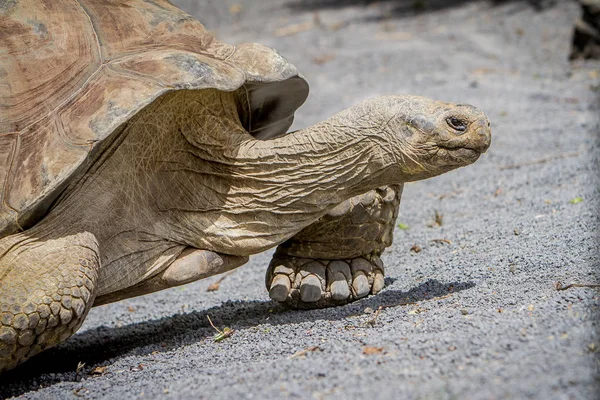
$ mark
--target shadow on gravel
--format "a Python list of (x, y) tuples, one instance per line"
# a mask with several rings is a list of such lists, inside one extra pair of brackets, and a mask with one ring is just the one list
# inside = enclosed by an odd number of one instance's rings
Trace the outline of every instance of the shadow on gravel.
[[(474, 282), (459, 282), (443, 283), (436, 280), (429, 280), (406, 292), (398, 290), (386, 290), (376, 296), (372, 296), (345, 306), (315, 310), (300, 311), (287, 309), (271, 301), (242, 301), (230, 302), (205, 310), (173, 315), (169, 317), (132, 324), (120, 327), (100, 327), (77, 334), (58, 347), (47, 351), (0, 377), (0, 398), (18, 395), (63, 381), (79, 381), (83, 378), (88, 378), (95, 367), (109, 365), (127, 354), (149, 355), (156, 351), (161, 352), (172, 350), (213, 337), (215, 332), (208, 322), (206, 315), (210, 315), (216, 326), (229, 326), (238, 330), (266, 324), (273, 325), (292, 325), (307, 321), (326, 320), (339, 320), (358, 315), (364, 315), (364, 308), (369, 307), (375, 310), (381, 306), (385, 308), (397, 307), (434, 299), (474, 287)], [(77, 373), (76, 370), (79, 363), (86, 363)]]
[[(390, 4), (392, 7), (379, 17), (368, 19), (374, 21), (392, 18), (397, 18), (410, 17), (425, 13), (440, 11), (446, 9), (460, 6), (464, 4), (488, 0), (297, 0), (291, 2), (288, 7), (296, 11), (318, 11), (322, 9), (339, 9), (351, 6), (366, 6), (384, 4)], [(526, 7), (530, 6), (538, 10), (542, 10), (555, 4), (558, 0), (492, 0), (491, 3), (495, 5), (499, 5), (507, 3), (516, 3)]]

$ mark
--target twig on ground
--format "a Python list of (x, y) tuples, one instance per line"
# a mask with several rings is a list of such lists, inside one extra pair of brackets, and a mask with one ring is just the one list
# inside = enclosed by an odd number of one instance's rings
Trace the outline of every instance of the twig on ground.
[(563, 286), (561, 282), (559, 280), (555, 285), (556, 290), (560, 291), (565, 290), (576, 287), (585, 288), (600, 288), (600, 284), (583, 284), (573, 283)]
[(367, 321), (367, 324), (371, 326), (372, 327), (374, 327), (377, 321), (377, 319), (381, 312), (383, 308), (383, 306), (379, 306), (379, 307), (375, 312), (373, 317)]
[(441, 239), (434, 239), (430, 240), (430, 242), (441, 243), (452, 244), (452, 241), (448, 239), (443, 239), (443, 238)]
[(307, 348), (296, 352), (287, 358), (290, 359), (305, 355), (310, 352), (313, 352), (320, 349), (319, 346), (312, 346)]
[(435, 217), (434, 221), (435, 225), (440, 226), (444, 225), (443, 224), (443, 215), (437, 210), (435, 210)]
[(235, 270), (234, 271), (230, 271), (230, 272), (224, 275), (216, 281), (209, 285), (209, 286), (206, 290), (207, 292), (218, 291), (223, 280), (232, 274)]

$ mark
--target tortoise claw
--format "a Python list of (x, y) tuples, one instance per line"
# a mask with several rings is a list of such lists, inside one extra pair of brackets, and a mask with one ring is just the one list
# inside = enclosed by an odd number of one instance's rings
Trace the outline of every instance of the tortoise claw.
[(292, 257), (277, 258), (272, 261), (267, 272), (267, 286), (271, 299), (284, 304), (292, 308), (321, 308), (342, 305), (381, 291), (384, 285), (384, 274), (382, 262), (377, 255), (368, 255), (347, 260), (330, 260), (298, 258)]
[(283, 274), (279, 274), (274, 277), (269, 291), (269, 295), (272, 299), (276, 301), (281, 302), (285, 301), (290, 292), (291, 284), (289, 278)]
[(307, 303), (312, 303), (317, 302), (321, 299), (322, 291), (321, 284), (318, 278), (314, 275), (310, 274), (303, 278), (300, 285), (300, 297), (302, 302)]

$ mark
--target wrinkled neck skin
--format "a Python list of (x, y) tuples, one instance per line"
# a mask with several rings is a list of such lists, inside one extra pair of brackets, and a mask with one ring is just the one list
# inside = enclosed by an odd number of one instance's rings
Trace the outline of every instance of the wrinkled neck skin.
[(306, 213), (310, 220), (314, 220), (331, 208), (349, 198), (385, 184), (401, 183), (405, 180), (396, 157), (393, 144), (386, 141), (385, 135), (381, 135), (377, 127), (357, 127), (352, 125), (349, 117), (355, 114), (354, 110), (347, 110), (323, 122), (278, 138), (264, 141), (249, 139), (239, 144), (236, 157), (240, 173), (244, 176), (242, 186), (248, 183), (252, 185), (252, 194), (260, 198), (264, 192), (266, 201), (277, 208), (278, 213)]

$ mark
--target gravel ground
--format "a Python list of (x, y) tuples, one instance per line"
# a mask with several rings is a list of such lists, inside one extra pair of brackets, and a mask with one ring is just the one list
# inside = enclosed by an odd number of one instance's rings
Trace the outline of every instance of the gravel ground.
[[(387, 265), (387, 285), (382, 293), (340, 308), (310, 311), (287, 311), (269, 300), (263, 277), (271, 253), (254, 256), (248, 264), (225, 278), (216, 292), (205, 291), (217, 277), (178, 288), (93, 309), (78, 335), (0, 378), (0, 397), (36, 398), (319, 398), (482, 398), (593, 399), (600, 395), (600, 294), (598, 289), (577, 287), (557, 292), (555, 283), (599, 284), (600, 61), (572, 65), (567, 61), (573, 23), (580, 10), (568, 0), (536, 8), (528, 2), (440, 1), (382, 1), (370, 4), (364, 1), (210, 1), (174, 0), (229, 43), (257, 41), (276, 48), (298, 66), (311, 84), (311, 96), (297, 114), (296, 129), (311, 124), (369, 96), (396, 93), (413, 93), (449, 101), (473, 103), (488, 113), (493, 125), (492, 148), (474, 165), (436, 178), (406, 185), (399, 222), (410, 227), (395, 230), (395, 244), (382, 256)], [(220, 327), (235, 328), (233, 336), (215, 344), (207, 315)], [(410, 250), (415, 244), (423, 250), (417, 253)], [(436, 211), (443, 224), (435, 224)]]

